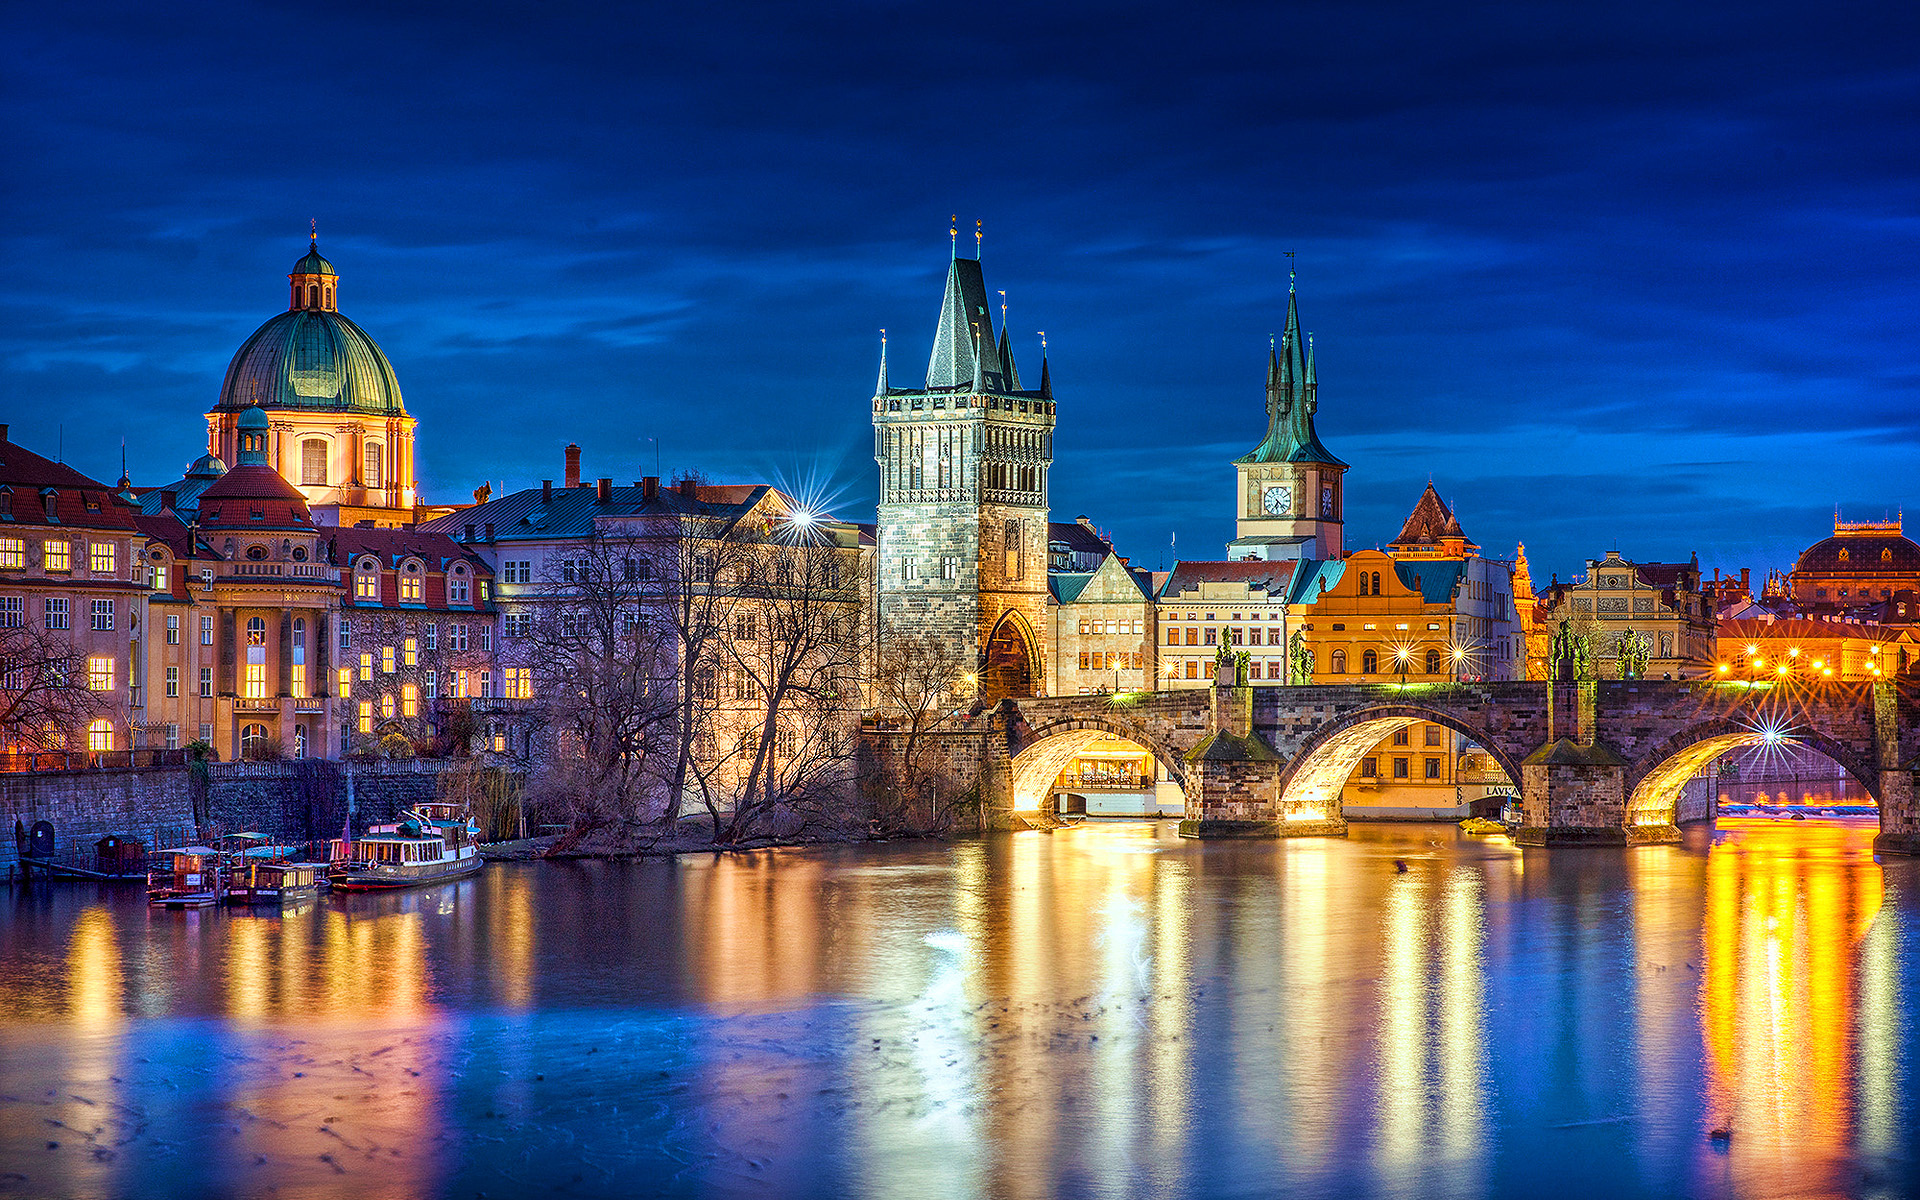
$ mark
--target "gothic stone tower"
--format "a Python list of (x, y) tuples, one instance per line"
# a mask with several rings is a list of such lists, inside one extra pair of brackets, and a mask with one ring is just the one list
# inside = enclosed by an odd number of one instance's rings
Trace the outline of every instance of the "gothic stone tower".
[(1050, 379), (1044, 357), (1038, 390), (1023, 390), (1005, 329), (996, 336), (980, 262), (956, 257), (951, 264), (925, 385), (917, 389), (889, 387), (884, 348), (873, 408), (876, 459), (880, 469), (878, 599), (882, 630), (952, 639), (977, 674), (977, 695), (986, 700), (1035, 694), (1047, 676), (1041, 639), (1047, 595), (1048, 481), (1055, 418)]
[(1347, 466), (1320, 443), (1312, 421), (1317, 408), (1317, 377), (1313, 355), (1301, 338), (1296, 295), (1290, 283), (1285, 330), (1278, 352), (1271, 352), (1266, 392), (1268, 431), (1260, 446), (1236, 460), (1236, 538), (1228, 545), (1229, 558), (1335, 560), (1343, 557), (1343, 476)]

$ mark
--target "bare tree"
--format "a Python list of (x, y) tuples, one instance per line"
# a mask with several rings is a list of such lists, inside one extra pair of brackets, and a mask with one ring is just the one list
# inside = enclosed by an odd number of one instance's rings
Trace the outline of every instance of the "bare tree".
[(736, 531), (738, 578), (728, 597), (728, 669), (739, 701), (737, 785), (725, 822), (709, 791), (707, 800), (717, 842), (732, 842), (764, 832), (782, 815), (799, 825), (844, 823), (850, 813), (852, 732), (858, 709), (860, 603), (857, 543), (843, 544), (817, 523), (777, 523), (752, 542)]
[(22, 749), (63, 749), (72, 746), (79, 731), (108, 707), (109, 696), (88, 689), (86, 655), (75, 647), (69, 635), (24, 624), (0, 629), (0, 742)]
[(884, 828), (906, 827), (908, 805), (934, 782), (921, 760), (927, 735), (971, 701), (974, 688), (968, 657), (953, 640), (890, 628), (880, 632), (869, 683), (871, 705), (877, 716), (896, 733), (896, 752), (883, 778), (872, 781), (876, 813)]
[(525, 618), (502, 651), (504, 659), (529, 667), (542, 711), (544, 753), (536, 767), (537, 790), (573, 811), (577, 824), (589, 828), (614, 821), (645, 822), (658, 817), (663, 780), (660, 759), (673, 742), (676, 701), (672, 630), (659, 620), (645, 543), (627, 536), (595, 536), (549, 561), (542, 577), (542, 597), (517, 616)]

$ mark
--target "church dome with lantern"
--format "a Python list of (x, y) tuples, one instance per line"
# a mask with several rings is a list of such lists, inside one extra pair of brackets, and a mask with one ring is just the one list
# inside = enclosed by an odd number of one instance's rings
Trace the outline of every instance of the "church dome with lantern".
[(385, 353), (368, 333), (339, 311), (339, 276), (333, 264), (319, 253), (316, 236), (288, 275), (289, 307), (263, 324), (240, 345), (228, 368), (216, 403), (208, 414), (208, 453), (237, 462), (238, 416), (253, 409), (265, 414), (270, 424), (265, 437), (265, 461), (296, 489), (328, 524), (371, 519), (380, 525), (406, 522), (416, 503), (413, 433), (416, 422), (407, 414), (395, 372)]

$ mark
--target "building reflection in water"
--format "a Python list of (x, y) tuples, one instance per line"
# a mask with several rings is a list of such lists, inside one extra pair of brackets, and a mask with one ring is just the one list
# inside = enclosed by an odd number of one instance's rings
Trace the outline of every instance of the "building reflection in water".
[(1727, 820), (1708, 857), (1704, 968), (1700, 997), (1706, 1054), (1705, 1115), (1708, 1122), (1734, 1134), (1726, 1166), (1738, 1191), (1777, 1186), (1784, 1181), (1819, 1187), (1829, 1164), (1854, 1155), (1885, 1156), (1894, 1144), (1893, 1080), (1898, 1074), (1896, 1031), (1903, 1019), (1897, 990), (1898, 956), (1890, 931), (1878, 928), (1883, 894), (1882, 870), (1871, 860), (1872, 822), (1799, 823)]

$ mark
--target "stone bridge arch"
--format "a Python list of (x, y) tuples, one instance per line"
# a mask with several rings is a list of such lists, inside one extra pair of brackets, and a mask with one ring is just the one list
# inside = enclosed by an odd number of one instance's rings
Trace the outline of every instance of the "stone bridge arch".
[(1521, 787), (1520, 757), (1493, 735), (1448, 710), (1400, 702), (1374, 704), (1337, 715), (1315, 730), (1284, 765), (1278, 784), (1279, 811), (1286, 814), (1324, 814), (1319, 819), (1339, 820), (1340, 799), (1344, 786), (1361, 759), (1381, 741), (1398, 730), (1423, 722), (1441, 725), (1463, 735), (1490, 754), (1516, 790)]
[(1014, 811), (1032, 811), (1043, 806), (1049, 786), (1073, 756), (1103, 736), (1114, 736), (1141, 746), (1151, 754), (1170, 779), (1185, 785), (1185, 768), (1180, 747), (1171, 746), (1141, 722), (1128, 719), (1121, 711), (1092, 712), (1056, 717), (1037, 726), (1021, 728), (1009, 745), (1011, 802)]
[[(1625, 780), (1628, 824), (1635, 826), (1675, 824), (1679, 796), (1685, 782), (1715, 759), (1735, 749), (1764, 742), (1767, 735), (1750, 725), (1729, 717), (1717, 717), (1691, 724), (1657, 743), (1628, 764)], [(1854, 750), (1808, 725), (1782, 732), (1783, 739), (1815, 750), (1841, 767), (1863, 787), (1879, 809), (1882, 804), (1881, 772), (1874, 764), (1862, 761)]]

